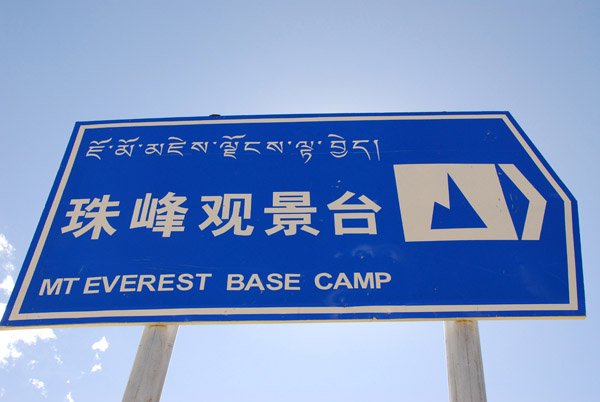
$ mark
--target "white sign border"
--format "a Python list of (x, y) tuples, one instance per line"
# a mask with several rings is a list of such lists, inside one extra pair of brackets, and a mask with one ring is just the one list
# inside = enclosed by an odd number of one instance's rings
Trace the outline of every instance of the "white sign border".
[[(575, 247), (572, 202), (506, 114), (439, 114), (359, 116), (285, 117), (274, 117), (213, 120), (175, 120), (136, 122), (123, 122), (82, 124), (79, 128), (64, 171), (33, 254), (9, 317), (9, 321), (49, 320), (54, 319), (114, 318), (125, 317), (176, 316), (277, 315), (379, 313), (451, 313), (508, 311), (512, 312), (527, 311), (577, 311), (578, 305)], [(53, 221), (86, 130), (101, 128), (192, 125), (207, 125), (253, 123), (288, 123), (350, 121), (438, 120), (455, 120), (457, 119), (502, 119), (507, 126), (564, 202), (569, 294), (569, 303), (556, 304), (440, 305), (355, 306), (351, 307), (275, 307), (253, 308), (200, 308), (166, 309), (113, 310), (34, 313), (20, 313), (27, 292)], [(257, 321), (265, 321), (257, 317)]]

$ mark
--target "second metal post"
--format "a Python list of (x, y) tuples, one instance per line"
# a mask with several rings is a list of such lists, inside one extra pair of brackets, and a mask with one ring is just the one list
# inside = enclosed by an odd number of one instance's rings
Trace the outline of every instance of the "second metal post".
[(457, 321), (448, 321), (444, 322), (449, 392), (450, 396), (450, 402), (486, 402), (486, 394), (484, 378), (482, 357), (478, 325), (478, 321), (462, 320)]

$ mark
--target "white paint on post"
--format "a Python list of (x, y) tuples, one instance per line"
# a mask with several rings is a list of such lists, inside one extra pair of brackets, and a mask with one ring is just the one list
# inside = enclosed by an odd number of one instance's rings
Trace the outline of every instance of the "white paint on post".
[(478, 321), (462, 320), (457, 321), (446, 321), (444, 324), (446, 348), (448, 379), (450, 402), (486, 402), (486, 395), (483, 371), (483, 366), (478, 325)]
[(123, 402), (158, 402), (160, 399), (178, 329), (178, 325), (149, 325), (144, 329), (123, 398)]

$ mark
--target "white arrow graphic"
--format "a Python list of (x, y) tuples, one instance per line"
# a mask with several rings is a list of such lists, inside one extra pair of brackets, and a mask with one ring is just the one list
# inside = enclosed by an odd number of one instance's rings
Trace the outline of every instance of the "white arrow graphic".
[[(394, 166), (399, 201), (405, 238), (406, 242), (427, 241), (492, 240), (519, 240), (504, 197), (495, 164), (409, 164)], [(435, 202), (451, 209), (449, 197), (448, 176), (450, 176), (486, 226), (482, 228), (454, 228), (432, 229), (432, 219)], [(545, 211), (546, 201), (514, 165), (510, 164), (498, 165), (529, 200), (529, 205), (522, 237), (523, 240), (539, 240)]]
[(546, 206), (546, 201), (540, 194), (513, 164), (499, 164), (500, 168), (502, 169), (529, 201), (524, 228), (521, 238), (523, 240), (539, 240), (540, 238)]

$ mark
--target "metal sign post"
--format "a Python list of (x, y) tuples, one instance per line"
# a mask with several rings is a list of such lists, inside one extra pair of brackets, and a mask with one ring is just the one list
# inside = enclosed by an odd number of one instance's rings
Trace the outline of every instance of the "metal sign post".
[(450, 402), (486, 402), (486, 395), (478, 325), (478, 321), (462, 320), (457, 321), (444, 321), (446, 349), (449, 395)]
[(175, 341), (178, 329), (178, 325), (149, 325), (144, 329), (123, 398), (123, 402), (158, 402), (161, 395)]

